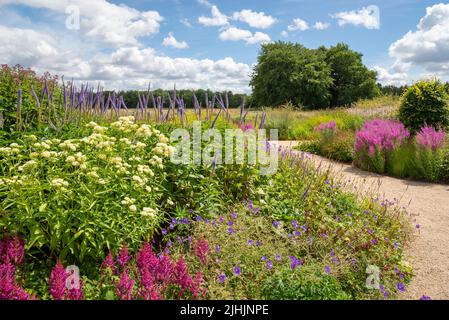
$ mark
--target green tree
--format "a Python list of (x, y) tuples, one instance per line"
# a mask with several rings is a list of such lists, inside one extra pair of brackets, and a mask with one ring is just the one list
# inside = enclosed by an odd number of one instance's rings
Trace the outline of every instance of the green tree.
[(331, 69), (331, 74), (333, 79), (333, 83), (330, 88), (331, 100), (331, 106), (347, 106), (360, 99), (369, 99), (377, 96), (381, 93), (376, 83), (377, 73), (367, 68), (363, 63), (362, 58), (362, 54), (350, 49), (348, 45), (341, 43), (329, 48), (321, 47), (317, 50), (324, 53), (326, 62)]
[(258, 106), (277, 106), (287, 102), (291, 102), (298, 106), (303, 106), (315, 108), (327, 106), (330, 101), (329, 89), (332, 84), (331, 71), (325, 61), (325, 57), (320, 51), (308, 49), (299, 44), (288, 43), (279, 41), (274, 43), (264, 44), (258, 57), (258, 63), (254, 69), (250, 84), (253, 89), (252, 102)]

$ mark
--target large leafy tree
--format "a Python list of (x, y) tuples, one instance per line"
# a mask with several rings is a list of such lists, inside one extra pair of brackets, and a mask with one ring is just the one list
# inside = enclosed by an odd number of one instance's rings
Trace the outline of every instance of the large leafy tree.
[(330, 99), (329, 89), (332, 83), (331, 71), (326, 63), (322, 52), (308, 49), (299, 44), (280, 42), (271, 43), (262, 45), (257, 64), (254, 70), (250, 84), (253, 89), (252, 101), (257, 105), (262, 106), (276, 106), (287, 102), (291, 102), (298, 106), (303, 106), (315, 108), (328, 106)]
[(380, 90), (376, 83), (377, 73), (367, 68), (363, 63), (362, 58), (362, 54), (350, 49), (348, 45), (341, 43), (329, 48), (321, 47), (317, 50), (324, 54), (326, 62), (331, 69), (331, 74), (333, 79), (333, 83), (330, 88), (331, 100), (331, 106), (345, 106), (363, 98), (372, 98), (380, 94)]

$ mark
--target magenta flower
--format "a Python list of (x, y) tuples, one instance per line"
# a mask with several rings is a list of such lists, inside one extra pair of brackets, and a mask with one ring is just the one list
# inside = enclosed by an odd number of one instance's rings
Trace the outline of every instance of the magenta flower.
[(406, 129), (402, 123), (390, 120), (372, 120), (365, 123), (362, 129), (356, 133), (355, 142), (355, 148), (356, 152), (365, 151), (371, 158), (375, 153), (377, 151), (381, 152), (384, 151), (389, 151), (404, 141), (410, 136), (410, 132)]
[(337, 129), (337, 125), (335, 121), (333, 120), (325, 123), (322, 123), (315, 128), (315, 131), (322, 133), (325, 132), (335, 132)]
[(202, 264), (206, 264), (207, 260), (207, 255), (209, 252), (209, 245), (207, 241), (208, 240), (203, 239), (196, 241), (194, 244), (194, 254), (198, 257)]
[(418, 132), (416, 136), (416, 140), (419, 146), (430, 149), (434, 151), (443, 147), (444, 146), (445, 138), (445, 132), (443, 131), (438, 131), (434, 128), (433, 127), (425, 126)]
[(24, 250), (24, 241), (20, 237), (16, 236), (2, 240), (0, 244), (0, 258), (6, 263), (11, 263), (16, 266), (20, 265), (23, 261), (25, 251)]
[(32, 299), (26, 291), (19, 286), (16, 282), (16, 275), (15, 277), (16, 267), (9, 262), (4, 264), (0, 263), (0, 300), (27, 300)]
[(128, 252), (127, 246), (125, 245), (123, 245), (122, 248), (117, 257), (117, 260), (121, 267), (122, 265), (123, 269), (127, 264), (130, 261), (131, 257)]
[(134, 287), (134, 280), (129, 276), (128, 271), (129, 270), (124, 270), (122, 274), (118, 283), (116, 283), (116, 288), (118, 296), (120, 300), (131, 300), (132, 292), (132, 291)]
[(52, 269), (49, 281), (49, 286), (50, 292), (54, 299), (57, 300), (63, 300), (67, 297), (65, 297), (66, 289), (66, 282), (68, 275), (65, 269), (61, 263), (59, 259), (56, 265), (53, 269)]

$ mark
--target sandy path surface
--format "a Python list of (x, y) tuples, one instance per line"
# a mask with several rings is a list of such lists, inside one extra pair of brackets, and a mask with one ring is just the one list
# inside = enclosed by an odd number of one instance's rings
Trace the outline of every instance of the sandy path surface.
[[(367, 191), (374, 186), (382, 196), (389, 200), (400, 199), (400, 205), (405, 206), (413, 218), (412, 222), (419, 225), (419, 230), (405, 250), (406, 259), (412, 266), (416, 276), (405, 292), (400, 298), (405, 299), (418, 299), (423, 295), (429, 295), (433, 300), (442, 299), (449, 299), (449, 186), (436, 184), (403, 180), (362, 171), (352, 166), (331, 161), (315, 155), (311, 155), (314, 162), (329, 166), (333, 173), (343, 175), (344, 179), (350, 179), (354, 181), (358, 181), (359, 191)], [(273, 143), (283, 147), (294, 147), (298, 142), (280, 141)]]

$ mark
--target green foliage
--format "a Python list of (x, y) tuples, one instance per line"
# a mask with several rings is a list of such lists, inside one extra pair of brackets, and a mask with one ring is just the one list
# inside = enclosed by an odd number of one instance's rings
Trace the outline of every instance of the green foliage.
[(354, 157), (354, 133), (351, 131), (347, 131), (337, 130), (334, 134), (330, 135), (322, 135), (319, 143), (318, 154), (330, 159), (334, 160), (348, 163), (353, 161)]
[[(12, 67), (3, 64), (0, 71), (0, 113), (3, 117), (3, 127), (0, 126), (0, 133), (2, 129), (9, 133), (15, 130), (23, 129), (25, 125), (31, 128), (35, 127), (41, 124), (49, 113), (54, 111), (49, 109), (48, 97), (45, 98), (43, 105), (38, 108), (36, 101), (32, 93), (32, 87), (40, 99), (43, 94), (44, 83), (46, 82), (49, 90), (53, 93), (53, 103), (58, 104), (60, 91), (57, 82), (58, 78), (47, 73), (39, 77), (35, 72), (30, 69), (25, 69), (19, 65)], [(19, 88), (22, 93), (21, 103), (18, 106)]]
[(449, 96), (443, 84), (437, 80), (430, 80), (426, 81), (419, 81), (409, 88), (403, 95), (399, 112), (399, 119), (408, 128), (415, 132), (426, 125), (438, 128), (440, 127), (445, 128), (449, 125), (449, 108), (448, 104)]
[(376, 83), (376, 79), (377, 75), (375, 71), (370, 70), (362, 63), (362, 54), (351, 50), (348, 45), (341, 43), (329, 48), (321, 47), (317, 50), (324, 52), (326, 61), (331, 69), (331, 74), (334, 82), (330, 88), (331, 98), (330, 106), (347, 106), (361, 99), (371, 99), (381, 94)]
[(301, 45), (297, 44), (288, 43), (280, 42), (266, 44), (262, 45), (261, 51), (250, 83), (253, 89), (252, 101), (259, 106), (277, 106), (285, 103), (290, 102), (297, 106), (305, 106), (315, 108), (329, 105), (329, 95), (328, 90), (332, 82), (329, 68), (326, 64), (322, 54), (316, 51), (308, 49)]
[(282, 269), (266, 280), (262, 288), (262, 295), (263, 299), (274, 300), (348, 300), (352, 298), (351, 295), (346, 292), (341, 288), (341, 283), (335, 277), (328, 275), (324, 272), (324, 266), (318, 266), (312, 265), (303, 267), (301, 272), (292, 272), (288, 269)]
[[(174, 243), (170, 250), (176, 256), (184, 256), (188, 264), (201, 273), (208, 286), (207, 298), (212, 299), (378, 299), (383, 297), (382, 292), (365, 289), (366, 267), (374, 264), (381, 269), (381, 283), (391, 295), (395, 296), (397, 282), (403, 281), (394, 269), (396, 265), (407, 282), (411, 276), (410, 270), (401, 262), (404, 234), (401, 210), (387, 205), (383, 209), (368, 199), (358, 200), (357, 196), (346, 193), (337, 187), (338, 181), (333, 180), (324, 173), (319, 173), (304, 159), (296, 162), (287, 157), (282, 162), (278, 172), (267, 182), (261, 181), (249, 204), (232, 206), (228, 211), (218, 213), (207, 221), (203, 220), (193, 222), (189, 231), (192, 237), (192, 246), (176, 241), (177, 235), (188, 236), (179, 229), (163, 238)], [(206, 263), (199, 262), (194, 245), (199, 241), (206, 241), (209, 246)], [(241, 267), (239, 276), (234, 273), (234, 267)], [(299, 262), (292, 270), (293, 257)], [(220, 282), (220, 275), (226, 275), (224, 281)], [(395, 249), (394, 242), (400, 245)], [(328, 265), (330, 273), (325, 272)]]
[(445, 182), (449, 182), (449, 148), (446, 148), (442, 150), (441, 158), (438, 164), (438, 172), (439, 180)]

